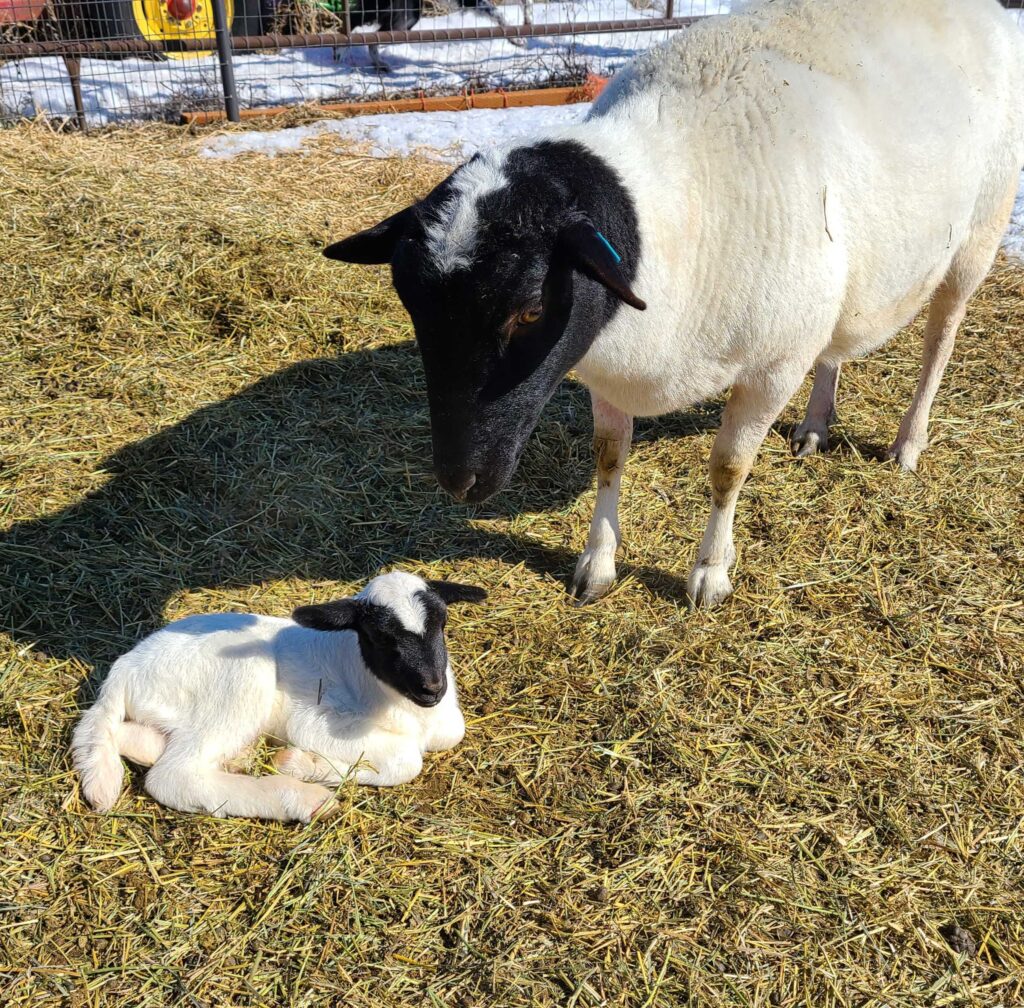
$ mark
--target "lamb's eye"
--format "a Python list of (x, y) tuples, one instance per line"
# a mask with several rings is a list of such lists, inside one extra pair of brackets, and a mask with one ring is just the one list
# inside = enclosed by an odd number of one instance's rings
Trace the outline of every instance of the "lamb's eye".
[(543, 313), (542, 307), (531, 307), (520, 312), (516, 318), (516, 325), (522, 327), (531, 325), (539, 321)]

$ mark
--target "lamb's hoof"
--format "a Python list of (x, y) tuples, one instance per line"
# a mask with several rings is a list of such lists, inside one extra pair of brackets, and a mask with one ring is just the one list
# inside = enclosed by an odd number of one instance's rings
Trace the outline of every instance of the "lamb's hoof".
[(313, 810), (309, 821), (325, 821), (336, 817), (341, 811), (341, 804), (332, 796), (323, 801), (320, 805)]
[(687, 591), (693, 608), (712, 608), (722, 603), (732, 594), (733, 590), (726, 566), (698, 564), (691, 573), (687, 583)]
[(793, 454), (799, 458), (808, 457), (817, 454), (827, 452), (829, 445), (827, 431), (808, 429), (798, 427), (792, 436), (790, 444)]
[(295, 748), (282, 748), (274, 753), (271, 758), (271, 762), (277, 772), (283, 774), (300, 778), (304, 778), (309, 771), (308, 761), (303, 752)]
[(281, 803), (281, 813), (279, 817), (285, 821), (295, 821), (306, 823), (316, 820), (331, 818), (340, 811), (332, 790), (324, 786), (292, 779), (287, 776), (272, 776), (266, 780), (271, 784)]
[(923, 448), (907, 443), (901, 443), (898, 439), (885, 455), (888, 460), (896, 462), (901, 470), (906, 473), (917, 473), (919, 459)]
[(584, 553), (578, 561), (570, 590), (570, 594), (577, 605), (586, 605), (595, 602), (608, 593), (615, 581), (614, 559), (609, 565), (608, 560), (601, 560), (596, 554)]

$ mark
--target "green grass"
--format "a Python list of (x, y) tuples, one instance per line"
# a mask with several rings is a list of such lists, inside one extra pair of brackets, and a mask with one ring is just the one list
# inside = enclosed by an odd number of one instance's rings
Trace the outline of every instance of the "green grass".
[[(419, 360), (385, 271), (326, 263), (318, 247), (422, 194), (439, 175), (436, 165), (340, 156), (324, 145), (305, 156), (217, 163), (195, 157), (196, 140), (164, 128), (80, 139), (33, 128), (0, 133), (0, 371), (0, 998), (14, 1006), (292, 1005), (867, 1006), (1017, 1005), (1022, 999), (1024, 577), (1021, 572), (1024, 273), (1002, 266), (973, 306), (933, 415), (933, 445), (912, 479), (875, 460), (893, 435), (916, 382), (919, 326), (844, 374), (835, 451), (801, 464), (790, 457), (782, 431), (771, 434), (740, 501), (736, 595), (719, 611), (690, 613), (682, 589), (709, 507), (705, 468), (721, 404), (641, 423), (624, 481), (622, 582), (593, 608), (573, 608), (564, 593), (593, 505), (587, 395), (568, 381), (547, 410), (512, 488), (476, 512), (445, 499), (430, 476), (428, 420)], [(180, 815), (150, 801), (135, 771), (111, 816), (87, 811), (66, 755), (70, 729), (111, 660), (149, 629), (184, 613), (237, 608), (284, 615), (297, 603), (343, 595), (392, 564), (487, 586), (490, 604), (453, 613), (448, 636), (469, 726), (466, 741), (398, 790), (342, 789), (339, 819), (306, 827)]]

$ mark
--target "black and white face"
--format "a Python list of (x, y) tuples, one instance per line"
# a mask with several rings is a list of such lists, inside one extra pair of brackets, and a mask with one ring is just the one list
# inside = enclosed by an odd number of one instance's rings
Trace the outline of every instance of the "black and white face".
[(373, 579), (357, 597), (324, 604), (299, 607), (293, 612), (293, 619), (302, 626), (323, 631), (352, 630), (356, 632), (363, 661), (375, 677), (418, 706), (428, 708), (438, 704), (448, 690), (448, 657), (444, 636), (448, 605), (454, 602), (482, 602), (487, 593), (479, 587), (443, 581), (426, 581), (404, 572), (392, 572)]
[(646, 307), (631, 289), (640, 253), (637, 221), (631, 199), (615, 172), (601, 159), (578, 143), (561, 141), (516, 148), (499, 159), (478, 156), (458, 170), (418, 204), (325, 250), (327, 257), (354, 262), (391, 262), (394, 285), (412, 320), (424, 364), (430, 410), (435, 474), (441, 486), (458, 498), (480, 502), (505, 486), (515, 471), (526, 441), (559, 383), (586, 352), (623, 301), (639, 309)]

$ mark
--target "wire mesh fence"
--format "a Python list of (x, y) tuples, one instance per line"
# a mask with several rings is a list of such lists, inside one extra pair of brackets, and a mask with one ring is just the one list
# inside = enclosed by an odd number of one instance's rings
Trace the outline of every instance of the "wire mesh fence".
[[(152, 119), (177, 120), (185, 112), (283, 107), (306, 102), (323, 103), (579, 85), (591, 74), (609, 75), (636, 54), (698, 17), (729, 11), (731, 0), (517, 0), (345, 0), (0, 0), (0, 124), (41, 116), (83, 126)], [(1024, 0), (1003, 0), (1022, 19)]]
[[(590, 74), (610, 74), (640, 49), (660, 41), (690, 18), (725, 11), (730, 3), (708, 0), (564, 0), (509, 0), (499, 6), (489, 0), (219, 0), (228, 33), (233, 89), (241, 108), (275, 107), (307, 102), (334, 102), (579, 84)], [(0, 122), (39, 116), (92, 125), (152, 118), (177, 119), (185, 111), (225, 108), (224, 65), (217, 52), (217, 0), (0, 0)]]

